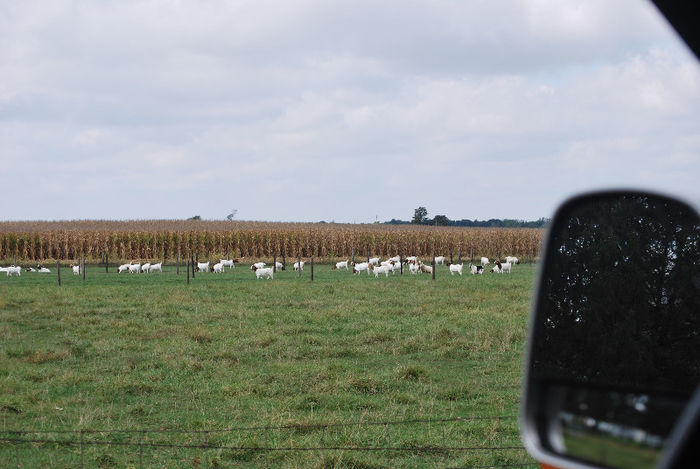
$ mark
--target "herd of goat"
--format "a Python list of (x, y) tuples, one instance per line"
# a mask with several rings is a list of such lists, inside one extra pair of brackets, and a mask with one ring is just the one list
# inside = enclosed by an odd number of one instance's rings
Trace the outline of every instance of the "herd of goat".
[[(433, 273), (433, 265), (446, 265), (446, 256), (436, 256), (432, 264), (425, 264), (415, 256), (410, 256), (402, 259), (399, 255), (383, 261), (378, 257), (370, 258), (365, 262), (354, 263), (348, 260), (337, 262), (331, 269), (336, 270), (344, 269), (348, 271), (352, 268), (352, 274), (359, 274), (366, 271), (369, 276), (372, 272), (377, 277), (382, 274), (386, 276), (401, 269), (402, 265), (407, 265), (410, 274)], [(513, 264), (519, 264), (518, 257), (506, 256), (504, 263), (497, 259), (491, 263), (487, 257), (481, 257), (481, 264), (468, 264), (469, 272), (474, 275), (483, 274), (487, 265), (494, 264), (490, 271), (496, 273), (511, 273)], [(119, 266), (116, 273), (149, 273), (162, 272), (162, 263), (137, 263), (127, 263)], [(251, 265), (251, 269), (255, 274), (257, 279), (265, 278), (273, 280), (275, 271), (280, 270), (285, 270), (285, 264), (276, 261), (274, 266), (269, 266), (264, 262), (256, 262)], [(233, 268), (238, 260), (222, 259), (213, 265), (209, 262), (197, 262), (196, 271), (205, 272), (223, 273), (226, 267)], [(21, 276), (22, 267), (13, 265), (8, 267), (0, 267), (0, 272), (6, 272), (7, 276)], [(462, 276), (464, 263), (456, 264), (452, 263), (448, 265), (451, 276), (457, 273)], [(50, 273), (50, 269), (39, 265), (35, 268), (31, 267), (26, 269), (27, 272)], [(303, 271), (305, 261), (298, 261), (293, 264), (294, 272)], [(81, 275), (81, 269), (79, 265), (71, 265), (73, 275)]]

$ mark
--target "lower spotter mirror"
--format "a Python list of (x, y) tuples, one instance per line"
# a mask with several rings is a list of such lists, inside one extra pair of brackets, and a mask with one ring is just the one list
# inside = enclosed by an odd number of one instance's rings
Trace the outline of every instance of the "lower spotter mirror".
[(682, 202), (663, 196), (634, 192), (606, 192), (580, 196), (565, 203), (554, 217), (544, 249), (538, 288), (532, 310), (521, 418), (522, 439), (530, 452), (539, 462), (561, 467), (651, 468), (658, 464), (674, 428), (700, 381), (700, 219), (696, 210)]

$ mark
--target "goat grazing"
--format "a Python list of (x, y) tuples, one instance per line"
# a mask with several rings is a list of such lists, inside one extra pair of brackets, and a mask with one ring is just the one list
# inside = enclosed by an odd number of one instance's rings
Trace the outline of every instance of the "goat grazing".
[(273, 268), (268, 267), (258, 268), (253, 265), (257, 280), (258, 279), (265, 278), (269, 279), (273, 279)]
[(227, 266), (231, 268), (231, 269), (235, 268), (234, 261), (232, 260), (220, 259), (220, 263), (225, 267)]
[(511, 266), (512, 264), (505, 262), (507, 263), (501, 263), (501, 262), (497, 260), (495, 261), (495, 265), (491, 270), (491, 272), (498, 273), (502, 273), (507, 272), (509, 275), (511, 272)]
[(359, 263), (353, 264), (353, 271), (352, 269), (353, 274), (358, 274), (363, 271), (367, 271), (368, 275), (370, 274), (369, 266), (369, 262), (361, 262), (363, 263)]
[(129, 264), (129, 273), (139, 273), (141, 265), (140, 263), (136, 264)]
[(161, 272), (162, 274), (162, 261), (161, 263), (151, 264), (148, 269), (149, 273), (156, 272)]
[(449, 268), (451, 275), (454, 275), (455, 272), (459, 273), (460, 277), (462, 275), (463, 267), (463, 263), (461, 264), (451, 264), (450, 263)]
[(519, 264), (520, 263), (518, 258), (516, 257), (510, 256), (506, 256), (505, 260), (506, 260), (507, 263), (515, 264)]
[(224, 269), (224, 264), (220, 262), (215, 264), (214, 264), (212, 268), (212, 271), (216, 273), (223, 273)]
[(445, 265), (445, 256), (438, 256), (434, 258), (435, 260), (435, 265), (442, 264), (440, 265)]
[(380, 274), (384, 273), (386, 277), (388, 277), (389, 271), (389, 265), (375, 266), (374, 266), (370, 264), (370, 266), (374, 273), (376, 279)]
[(484, 270), (482, 265), (475, 265), (470, 263), (469, 266), (471, 274), (474, 275), (479, 274), (479, 275), (483, 274)]
[(298, 271), (303, 271), (303, 266), (304, 268), (305, 261), (301, 261), (299, 262), (295, 262), (293, 267), (295, 272)]
[(349, 265), (348, 267), (349, 261), (347, 260), (345, 261), (341, 261), (336, 263), (334, 267), (331, 269), (336, 270), (342, 269), (344, 268), (345, 270), (349, 270)]
[(210, 262), (208, 261), (204, 263), (197, 262), (197, 271), (208, 272), (210, 268)]

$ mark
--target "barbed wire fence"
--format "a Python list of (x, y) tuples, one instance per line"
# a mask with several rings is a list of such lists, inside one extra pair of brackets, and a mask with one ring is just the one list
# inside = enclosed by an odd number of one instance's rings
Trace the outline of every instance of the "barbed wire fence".
[[(277, 465), (300, 454), (314, 453), (321, 467), (335, 467), (346, 454), (369, 454), (372, 458), (383, 457), (386, 463), (403, 458), (422, 458), (442, 467), (484, 468), (537, 467), (520, 443), (516, 416), (473, 416), (439, 419), (414, 419), (406, 420), (279, 425), (275, 426), (246, 426), (217, 429), (186, 430), (180, 429), (93, 429), (71, 430), (0, 430), (1, 459), (4, 467), (33, 467), (38, 461), (49, 461), (49, 467), (60, 463), (59, 467), (117, 467), (126, 466), (140, 469), (165, 464), (169, 461), (189, 461), (195, 467), (228, 467), (246, 465)], [(395, 427), (411, 427), (409, 436), (400, 433)], [(122, 451), (121, 456), (97, 450), (106, 449)]]

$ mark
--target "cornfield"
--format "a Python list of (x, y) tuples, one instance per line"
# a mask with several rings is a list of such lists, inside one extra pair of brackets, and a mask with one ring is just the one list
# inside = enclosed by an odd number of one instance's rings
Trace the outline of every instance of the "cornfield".
[(348, 259), (354, 254), (359, 260), (369, 253), (374, 256), (415, 255), (426, 258), (435, 255), (453, 256), (468, 260), (471, 255), (499, 258), (509, 255), (532, 261), (537, 258), (544, 231), (540, 229), (514, 228), (468, 228), (407, 225), (298, 223), (157, 220), (139, 221), (64, 221), (0, 222), (0, 261), (74, 261), (82, 257), (88, 262), (103, 262), (105, 254), (111, 262), (126, 261), (172, 261), (196, 256), (201, 259), (230, 257), (270, 260), (273, 256), (304, 257), (314, 256), (319, 260)]

